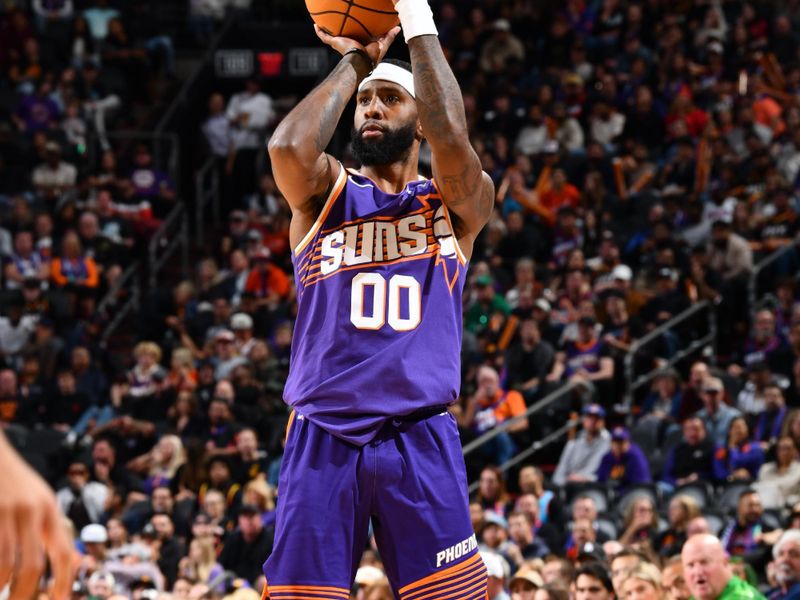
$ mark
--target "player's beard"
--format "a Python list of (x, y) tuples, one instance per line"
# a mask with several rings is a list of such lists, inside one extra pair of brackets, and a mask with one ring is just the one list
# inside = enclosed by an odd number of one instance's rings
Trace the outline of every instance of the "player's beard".
[(393, 164), (405, 160), (409, 154), (416, 135), (416, 123), (410, 123), (397, 129), (384, 129), (381, 138), (373, 140), (364, 140), (360, 131), (353, 128), (351, 132), (351, 146), (353, 155), (363, 166), (384, 165)]

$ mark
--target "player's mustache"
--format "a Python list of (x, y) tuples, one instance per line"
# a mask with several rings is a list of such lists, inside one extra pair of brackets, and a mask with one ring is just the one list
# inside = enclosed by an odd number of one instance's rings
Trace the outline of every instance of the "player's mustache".
[(365, 130), (369, 127), (373, 128), (385, 133), (387, 130), (387, 128), (379, 122), (375, 121), (366, 121), (359, 130), (359, 134), (363, 134)]

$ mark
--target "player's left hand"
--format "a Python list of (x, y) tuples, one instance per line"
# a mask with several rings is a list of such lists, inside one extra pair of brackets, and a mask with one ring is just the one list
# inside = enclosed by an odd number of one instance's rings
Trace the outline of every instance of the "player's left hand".
[(383, 35), (368, 44), (364, 45), (353, 39), (341, 36), (332, 36), (315, 24), (315, 32), (322, 42), (328, 45), (342, 55), (353, 48), (357, 48), (365, 51), (375, 65), (381, 61), (388, 51), (394, 40), (400, 31), (400, 27), (396, 26)]

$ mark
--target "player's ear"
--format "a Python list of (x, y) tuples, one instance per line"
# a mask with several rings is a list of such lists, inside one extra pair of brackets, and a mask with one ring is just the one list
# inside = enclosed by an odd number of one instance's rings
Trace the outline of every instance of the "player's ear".
[(417, 125), (416, 129), (415, 138), (420, 142), (425, 139), (425, 135), (423, 131), (422, 126), (420, 121), (417, 121)]

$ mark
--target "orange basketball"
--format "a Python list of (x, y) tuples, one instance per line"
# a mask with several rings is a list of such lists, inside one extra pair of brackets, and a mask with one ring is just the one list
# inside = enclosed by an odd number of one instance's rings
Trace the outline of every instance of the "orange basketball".
[(399, 23), (399, 18), (391, 0), (305, 0), (307, 8), (312, 18), (317, 25), (331, 35), (348, 37), (364, 44), (384, 34)]

